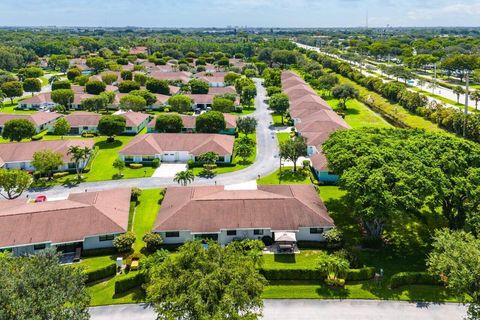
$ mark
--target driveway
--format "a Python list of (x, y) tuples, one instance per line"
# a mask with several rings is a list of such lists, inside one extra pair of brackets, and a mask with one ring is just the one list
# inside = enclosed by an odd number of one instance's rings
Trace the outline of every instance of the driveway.
[(184, 163), (161, 163), (161, 164), (154, 172), (152, 176), (154, 178), (169, 178), (173, 179), (173, 178), (177, 172), (183, 171), (187, 169), (187, 165)]
[[(316, 319), (343, 320), (351, 319), (356, 320), (422, 320), (426, 319), (433, 320), (461, 320), (466, 314), (466, 309), (462, 304), (442, 303), (385, 301), (363, 300), (305, 300), (301, 299), (289, 300), (284, 299), (280, 300), (264, 300), (263, 320), (312, 320)], [(152, 309), (142, 304), (122, 305), (95, 307), (90, 309), (91, 320), (119, 320), (123, 319), (152, 320), (156, 318)]]
[[(266, 91), (261, 82), (261, 79), (254, 79), (257, 90), (257, 96), (255, 100), (256, 111), (250, 115), (256, 118), (258, 122), (256, 135), (257, 139), (257, 154), (255, 162), (250, 166), (242, 170), (219, 175), (211, 179), (196, 177), (193, 185), (226, 185), (239, 184), (251, 181), (270, 174), (278, 169), (279, 165), (278, 151), (278, 144), (274, 128), (272, 122), (271, 113), (264, 102), (266, 98)], [(76, 186), (57, 186), (44, 190), (31, 190), (23, 195), (31, 197), (38, 195), (45, 195), (49, 198), (67, 197), (69, 193), (76, 192), (104, 190), (125, 187), (137, 187), (145, 189), (163, 187), (178, 184), (173, 182), (172, 175), (168, 177), (162, 177), (140, 178), (120, 180), (113, 180), (82, 183)]]

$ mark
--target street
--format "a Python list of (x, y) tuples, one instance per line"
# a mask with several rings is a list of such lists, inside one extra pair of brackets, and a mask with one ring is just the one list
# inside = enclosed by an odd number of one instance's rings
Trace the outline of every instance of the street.
[[(264, 300), (263, 320), (308, 320), (317, 319), (344, 320), (348, 319), (357, 320), (439, 320), (462, 320), (466, 313), (466, 307), (460, 304), (450, 303), (407, 302), (393, 301), (358, 300)], [(121, 305), (94, 307), (90, 309), (91, 320), (121, 320), (125, 319), (146, 320), (155, 320), (155, 315), (152, 309), (142, 303), (135, 305)]]

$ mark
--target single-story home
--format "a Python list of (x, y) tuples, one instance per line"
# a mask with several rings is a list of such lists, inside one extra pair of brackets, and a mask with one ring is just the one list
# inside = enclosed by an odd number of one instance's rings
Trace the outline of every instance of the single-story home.
[(74, 253), (78, 248), (85, 250), (113, 247), (113, 238), (127, 231), (130, 203), (131, 189), (113, 189), (113, 190), (70, 194), (68, 199), (40, 202), (28, 202), (24, 199), (19, 199), (0, 202), (0, 250), (11, 250), (15, 256), (31, 254), (52, 246), (63, 253)]
[(124, 134), (136, 134), (146, 128), (148, 124), (153, 117), (153, 116), (145, 113), (128, 111), (129, 112), (119, 111), (113, 114), (118, 115), (124, 117), (126, 120), (126, 125), (125, 129)]
[[(194, 133), (196, 130), (196, 117), (198, 116), (192, 115), (184, 115), (178, 114), (182, 119), (183, 125), (182, 132), (190, 133)], [(226, 130), (220, 132), (218, 133), (231, 134), (235, 134), (236, 124), (237, 117), (235, 115), (224, 113), (224, 117), (226, 124)], [(155, 126), (156, 124), (156, 118), (153, 118), (148, 125), (148, 133), (156, 132)]]
[(264, 185), (255, 190), (225, 190), (223, 186), (181, 187), (168, 187), (167, 191), (155, 223), (153, 231), (161, 235), (165, 243), (178, 244), (195, 239), (211, 239), (216, 240), (223, 245), (235, 240), (248, 239), (260, 239), (266, 235), (275, 240), (275, 233), (288, 232), (294, 233), (297, 241), (324, 241), (324, 232), (334, 227), (334, 223), (318, 194), (312, 185)]
[(138, 135), (119, 151), (120, 158), (127, 163), (131, 163), (150, 162), (154, 159), (159, 159), (163, 162), (186, 162), (189, 160), (195, 160), (195, 158), (207, 152), (214, 152), (220, 156), (219, 162), (229, 163), (232, 159), (234, 144), (234, 137), (229, 135), (215, 134), (202, 134), (198, 133), (194, 134), (170, 133), (150, 133), (142, 135)]
[(208, 93), (209, 94), (215, 95), (232, 94), (236, 94), (236, 91), (234, 87), (232, 86), (228, 86), (224, 87), (210, 87)]
[(63, 115), (53, 112), (40, 112), (42, 111), (31, 114), (14, 114), (0, 113), (0, 134), (2, 133), (5, 123), (11, 120), (18, 119), (24, 119), (30, 121), (35, 127), (37, 134), (45, 130), (49, 131), (49, 132), (53, 131), (53, 126), (57, 119)]
[(310, 157), (311, 164), (317, 178), (320, 182), (327, 183), (335, 183), (339, 180), (339, 176), (329, 171), (328, 166), (328, 161), (323, 152), (320, 151)]
[[(13, 169), (22, 169), (33, 172), (35, 169), (31, 163), (34, 153), (38, 151), (49, 150), (60, 153), (64, 162), (64, 164), (55, 171), (65, 171), (75, 169), (75, 164), (71, 159), (70, 155), (67, 154), (70, 146), (78, 146), (82, 148), (87, 147), (93, 149), (95, 142), (93, 139), (67, 139), (63, 140), (47, 140), (2, 144), (0, 150), (0, 168)], [(79, 165), (83, 168), (89, 162), (89, 158), (85, 161), (81, 161)]]
[(179, 81), (183, 83), (187, 83), (190, 81), (192, 74), (189, 72), (184, 71), (172, 72), (164, 72), (160, 71), (152, 70), (150, 74), (150, 78), (151, 77), (158, 80)]
[[(193, 103), (192, 108), (195, 109), (199, 109), (204, 110), (207, 108), (211, 108), (215, 97), (215, 96), (219, 94), (212, 94), (208, 93), (210, 94), (188, 94), (186, 95), (193, 99)], [(240, 102), (239, 98), (237, 97), (234, 103), (235, 106), (239, 106)]]
[(196, 78), (200, 80), (204, 81), (208, 83), (210, 87), (223, 87), (225, 86), (225, 82), (224, 78), (227, 73), (228, 72), (216, 72), (212, 73), (206, 72), (201, 72), (196, 74)]
[(70, 125), (70, 135), (80, 135), (84, 132), (91, 133), (97, 133), (97, 129), (101, 116), (100, 114), (93, 112), (89, 112), (77, 111), (79, 112), (74, 112), (66, 116), (65, 118)]
[(148, 54), (148, 48), (144, 46), (136, 46), (138, 47), (133, 47), (129, 49), (129, 54), (135, 55), (138, 54)]
[(53, 108), (56, 104), (52, 101), (50, 92), (43, 92), (45, 93), (40, 93), (34, 96), (24, 100), (20, 101), (18, 107), (20, 109), (24, 109), (43, 110), (43, 109), (47, 110)]

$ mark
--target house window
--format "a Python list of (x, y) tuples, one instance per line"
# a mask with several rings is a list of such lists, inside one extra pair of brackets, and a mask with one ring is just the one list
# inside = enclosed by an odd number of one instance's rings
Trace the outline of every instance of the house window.
[(126, 127), (125, 130), (127, 131), (131, 131), (132, 129), (132, 127)]
[(102, 235), (104, 236), (99, 236), (99, 241), (112, 241), (114, 239), (114, 235)]
[(227, 236), (236, 236), (237, 232), (236, 230), (227, 230)]
[(262, 229), (254, 229), (254, 235), (262, 235), (264, 234), (264, 230)]
[(126, 162), (133, 162), (134, 159), (133, 156), (126, 156), (124, 157), (125, 161)]
[(34, 250), (42, 250), (46, 248), (46, 244), (38, 244), (34, 245)]
[(310, 228), (310, 234), (321, 234), (325, 231), (324, 230), (323, 228)]
[(75, 163), (68, 163), (68, 168), (71, 169), (75, 169), (76, 167)]
[(173, 231), (175, 232), (166, 232), (165, 235), (166, 238), (174, 238), (179, 237), (179, 232), (177, 231)]
[(83, 130), (88, 130), (90, 128), (87, 126), (83, 126)]
[(144, 161), (153, 161), (155, 157), (153, 156), (143, 156), (142, 159)]

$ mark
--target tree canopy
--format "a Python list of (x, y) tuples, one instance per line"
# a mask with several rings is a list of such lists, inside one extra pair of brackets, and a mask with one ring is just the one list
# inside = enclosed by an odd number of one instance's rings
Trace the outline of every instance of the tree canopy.
[(5, 122), (4, 127), (2, 133), (2, 137), (11, 141), (15, 141), (19, 142), (23, 139), (28, 139), (32, 138), (32, 136), (36, 134), (36, 130), (33, 123), (26, 119), (13, 119)]
[(202, 133), (218, 133), (226, 129), (226, 124), (224, 116), (221, 112), (215, 111), (210, 111), (204, 113), (200, 115), (196, 118), (196, 131)]

